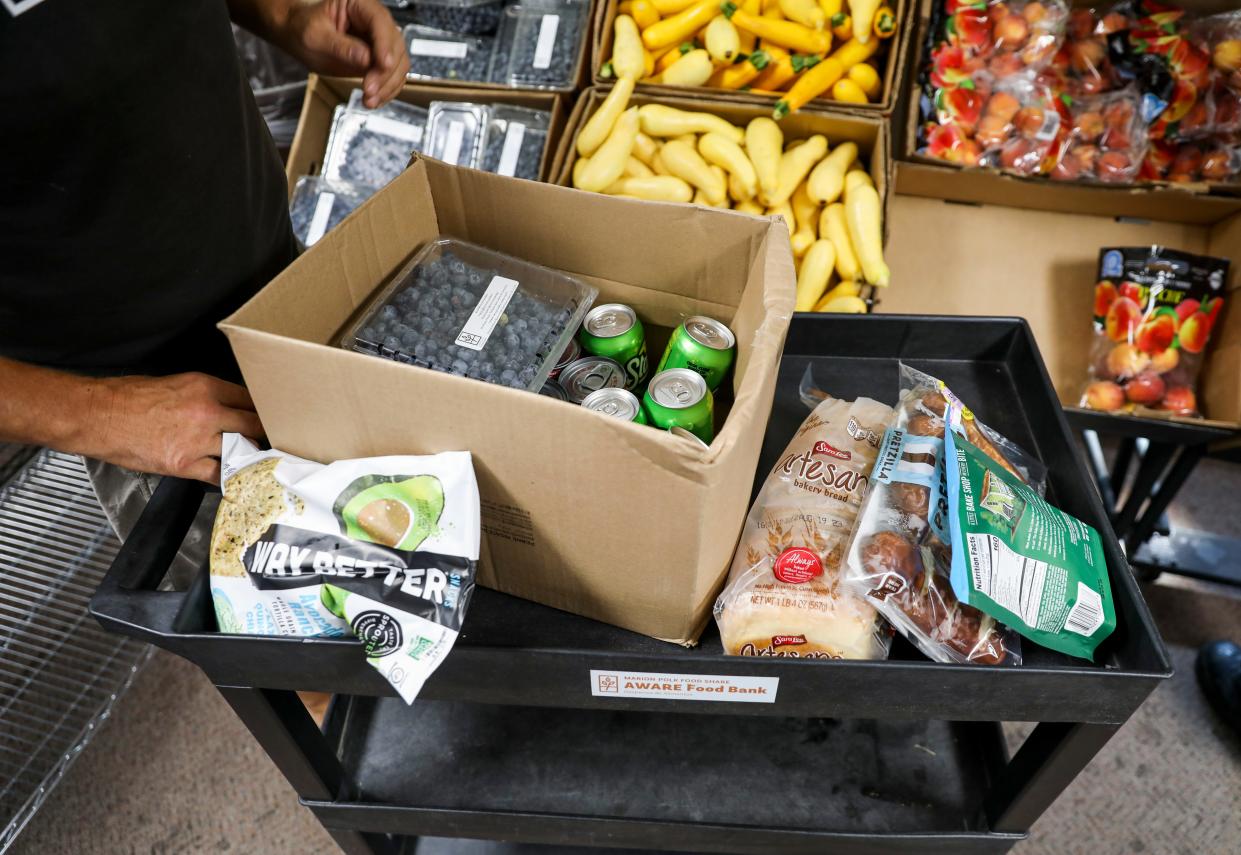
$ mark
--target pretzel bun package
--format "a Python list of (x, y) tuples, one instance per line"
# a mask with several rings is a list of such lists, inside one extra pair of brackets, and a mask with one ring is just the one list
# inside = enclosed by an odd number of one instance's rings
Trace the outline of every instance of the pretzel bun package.
[(1018, 665), (1021, 660), (1018, 636), (989, 615), (959, 601), (950, 583), (953, 555), (945, 470), (945, 425), (964, 433), (980, 450), (1015, 477), (1041, 487), (1042, 467), (1034, 459), (977, 420), (968, 410), (951, 423), (947, 405), (956, 398), (941, 381), (902, 364), (900, 399), (895, 427), (886, 432), (846, 559), (844, 574), (850, 587), (862, 596), (929, 658), (944, 663), (999, 665)]
[(841, 571), (842, 561), (883, 435), (893, 416), (892, 408), (866, 397), (850, 402), (828, 397), (815, 407), (777, 461), (749, 513), (726, 585), (713, 610), (728, 654), (798, 658), (886, 659), (891, 634), (871, 604), (845, 586)]

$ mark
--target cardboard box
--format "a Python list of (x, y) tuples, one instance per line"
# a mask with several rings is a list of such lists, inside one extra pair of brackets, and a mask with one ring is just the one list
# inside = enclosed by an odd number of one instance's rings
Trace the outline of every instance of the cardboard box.
[[(875, 115), (833, 112), (800, 112), (785, 118), (779, 123), (787, 141), (824, 133), (833, 147), (845, 141), (855, 142), (879, 193), (881, 201), (886, 206), (891, 180), (888, 123)], [(650, 103), (657, 103), (683, 110), (712, 113), (742, 127), (755, 117), (769, 115), (769, 110), (762, 105), (724, 100), (713, 100), (696, 97), (658, 95), (646, 92), (636, 92), (628, 103), (639, 106)], [(573, 164), (577, 161), (575, 141), (578, 132), (606, 96), (608, 88), (595, 87), (584, 92), (577, 102), (567, 124), (553, 168), (552, 180), (565, 186), (571, 186)]]
[[(1241, 211), (1241, 198), (1209, 193), (1209, 185), (1177, 185), (1156, 183), (1111, 186), (1052, 181), (1044, 177), (1021, 177), (990, 169), (970, 169), (918, 154), (920, 75), (933, 5), (944, 0), (920, 0), (913, 23), (917, 24), (902, 77), (907, 94), (893, 120), (900, 161), (895, 169), (897, 193), (966, 202), (1116, 217), (1126, 217), (1206, 225), (1217, 223)], [(1236, 9), (1235, 0), (1177, 0), (1177, 6), (1209, 13)]]
[[(897, 0), (888, 4), (896, 12), (898, 27), (896, 34), (889, 39), (882, 65), (878, 66), (883, 82), (883, 89), (878, 100), (868, 104), (845, 104), (826, 98), (815, 99), (803, 108), (803, 112), (845, 109), (886, 116), (892, 113), (900, 94), (905, 88), (902, 76), (907, 64), (905, 56), (913, 42), (913, 31), (917, 22), (913, 12), (917, 0)], [(599, 71), (611, 57), (614, 34), (613, 25), (621, 0), (600, 0), (596, 16), (591, 67), (595, 85), (610, 86), (613, 80), (600, 76)], [(706, 97), (727, 99), (766, 106), (768, 114), (778, 98), (760, 94), (712, 88), (691, 88), (644, 84), (639, 84), (637, 90), (662, 95), (693, 97), (699, 93)], [(840, 45), (833, 39), (833, 50)]]
[[(312, 74), (309, 79), (299, 122), (285, 166), (290, 195), (298, 177), (318, 174), (321, 168), (335, 108), (348, 101), (351, 90), (361, 87), (361, 80), (323, 77)], [(549, 176), (567, 116), (567, 103), (561, 95), (549, 92), (520, 91), (495, 87), (490, 88), (434, 86), (411, 83), (404, 86), (397, 98), (404, 102), (426, 108), (434, 101), (459, 101), (489, 104), (506, 104), (547, 111), (551, 114), (548, 139), (541, 167), (541, 175), (545, 181)]]
[[(417, 157), (407, 170), (325, 236), (223, 324), (274, 447), (316, 460), (462, 449), (472, 451), (483, 500), (484, 530), (492, 559), (481, 569), (481, 584), (659, 638), (689, 644), (705, 627), (746, 514), (796, 286), (785, 229), (772, 222), (731, 212), (627, 200), (501, 177)], [(734, 377), (716, 401), (727, 414), (709, 450), (654, 428), (607, 418), (554, 399), (350, 352), (335, 345), (339, 331), (420, 246), (443, 233), (578, 276), (599, 288), (599, 301), (616, 300), (633, 305), (645, 322), (650, 352), (656, 360), (670, 331), (687, 313), (705, 313), (730, 325), (739, 340)]]
[(1241, 305), (1241, 256), (1241, 214), (1234, 214), (1212, 225), (1164, 221), (1140, 221), (1085, 214), (1054, 213), (988, 204), (973, 206), (894, 193), (889, 208), (888, 260), (893, 283), (882, 295), (879, 311), (918, 314), (971, 315), (1015, 315), (1028, 319), (1062, 403), (1076, 407), (1086, 382), (1092, 338), (1091, 321), (1099, 249), (1104, 246), (1137, 246), (1159, 244), (1189, 252), (1232, 258), (1231, 277), (1222, 315), (1213, 332), (1199, 383), (1199, 406), (1210, 420), (1241, 427)]

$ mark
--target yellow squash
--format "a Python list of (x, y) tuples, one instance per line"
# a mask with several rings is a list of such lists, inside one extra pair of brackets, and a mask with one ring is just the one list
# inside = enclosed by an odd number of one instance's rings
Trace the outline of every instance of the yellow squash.
[(674, 137), (689, 133), (702, 133), (717, 132), (740, 143), (744, 137), (744, 131), (719, 117), (709, 113), (684, 111), (659, 104), (648, 104), (642, 106), (639, 111), (641, 130), (650, 137)]
[(716, 173), (709, 166), (692, 146), (680, 140), (671, 140), (664, 145), (660, 153), (660, 157), (666, 169), (672, 174), (682, 179), (702, 191), (709, 204), (714, 206), (726, 203), (726, 182)]
[(681, 42), (709, 23), (719, 10), (717, 0), (700, 0), (679, 13), (664, 19), (643, 31), (642, 38), (646, 47), (652, 51)]
[(729, 64), (734, 62), (740, 52), (740, 37), (736, 28), (724, 15), (718, 15), (711, 20), (706, 29), (704, 44), (713, 61), (720, 64)]
[(651, 0), (652, 4), (661, 17), (667, 17), (675, 15), (695, 4), (699, 0)]
[(639, 129), (638, 108), (634, 107), (623, 112), (605, 141), (595, 150), (588, 163), (576, 177), (575, 184), (579, 189), (595, 192), (601, 192), (622, 177)]
[(625, 110), (634, 88), (634, 79), (623, 77), (618, 80), (600, 106), (582, 128), (576, 139), (576, 148), (579, 155), (586, 157), (592, 155), (605, 141), (615, 125), (619, 117)]
[(835, 148), (813, 169), (808, 179), (808, 194), (817, 204), (830, 204), (837, 201), (843, 191), (845, 174), (850, 165), (855, 162), (858, 152), (856, 144), (852, 142), (845, 142)]
[(753, 165), (740, 146), (732, 140), (717, 133), (706, 133), (698, 141), (699, 151), (705, 160), (722, 168), (735, 178), (741, 192), (740, 198), (734, 193), (734, 198), (740, 201), (752, 198), (758, 193), (758, 179)]
[(778, 205), (788, 201), (797, 187), (827, 152), (827, 139), (822, 135), (815, 135), (781, 155), (778, 171), (776, 191), (767, 201), (769, 205)]
[(843, 12), (838, 12), (829, 19), (832, 34), (837, 39), (842, 41), (852, 39), (852, 20), (851, 16)]
[[(739, 42), (739, 51), (743, 54), (748, 54), (754, 50), (756, 45), (757, 39), (753, 34), (743, 30), (738, 30)], [(741, 8), (748, 13), (752, 15), (760, 15), (762, 10), (762, 0), (742, 0), (741, 4)]]
[(715, 67), (708, 52), (702, 49), (696, 49), (685, 54), (668, 68), (651, 81), (658, 84), (673, 86), (687, 86), (693, 87), (705, 85), (715, 71)]
[(778, 0), (779, 8), (787, 19), (815, 30), (825, 30), (827, 21), (827, 17), (819, 6), (816, 0)]
[(860, 87), (867, 97), (873, 100), (879, 96), (882, 86), (882, 82), (876, 69), (871, 65), (864, 63), (859, 63), (849, 69), (846, 76)]
[(603, 191), (611, 195), (618, 195), (654, 201), (689, 203), (693, 196), (692, 188), (681, 179), (671, 176), (651, 176), (647, 177), (624, 177), (611, 185)]
[(806, 182), (802, 182), (792, 196), (791, 204), (797, 229), (791, 238), (794, 256), (801, 258), (818, 237), (817, 232), (819, 216), (818, 204), (808, 196)]
[(890, 271), (883, 257), (882, 240), (881, 206), (877, 191), (869, 180), (854, 180), (851, 174), (846, 180), (844, 195), (845, 218), (849, 234), (867, 283), (885, 288), (890, 282)]
[(885, 39), (890, 38), (895, 34), (897, 27), (897, 19), (894, 10), (886, 6), (882, 6), (877, 11), (874, 18), (872, 28), (875, 36), (880, 39)]
[(833, 86), (831, 92), (834, 100), (847, 103), (856, 103), (863, 104), (868, 103), (867, 95), (855, 81), (846, 77), (837, 81)]
[(745, 150), (755, 169), (758, 181), (760, 200), (767, 200), (776, 194), (779, 176), (779, 166), (783, 145), (783, 134), (776, 122), (766, 117), (757, 117), (748, 124), (744, 134)]
[(768, 64), (768, 55), (762, 50), (752, 52), (744, 61), (718, 69), (707, 83), (712, 87), (731, 90), (737, 90), (754, 80)]
[(856, 282), (850, 281), (845, 281), (837, 284), (826, 292), (815, 307), (815, 311), (823, 311), (822, 307), (832, 300), (841, 297), (857, 297), (860, 292), (860, 287)]
[(634, 156), (648, 166), (652, 166), (652, 161), (658, 150), (658, 146), (653, 139), (640, 131), (636, 138), (633, 153)]
[(829, 23), (833, 17), (840, 13), (843, 6), (843, 0), (818, 0), (819, 5)]
[(795, 310), (800, 312), (811, 311), (823, 296), (832, 272), (835, 260), (835, 249), (830, 240), (815, 240), (807, 250), (801, 262), (797, 278)]
[(639, 29), (643, 30), (656, 23), (660, 20), (661, 15), (651, 0), (632, 0), (629, 14), (632, 16)]
[(852, 20), (852, 28), (853, 36), (860, 44), (866, 44), (873, 38), (872, 28), (881, 0), (849, 0)]
[(652, 177), (655, 173), (643, 162), (631, 154), (627, 160), (625, 169), (624, 176), (629, 177), (637, 177), (641, 178)]
[(860, 270), (845, 219), (844, 204), (835, 203), (827, 206), (820, 218), (819, 233), (821, 237), (831, 240), (836, 250), (836, 269), (842, 281), (856, 281), (860, 275)]
[(831, 35), (825, 31), (818, 31), (791, 21), (778, 20), (764, 16), (754, 16), (737, 7), (731, 2), (725, 2), (721, 8), (736, 26), (749, 32), (760, 38), (788, 49), (810, 54), (819, 54), (827, 51), (831, 44)]
[(867, 310), (865, 302), (856, 296), (842, 296), (823, 300), (815, 307), (815, 311), (834, 313), (866, 314)]
[(752, 199), (745, 201), (739, 202), (734, 206), (734, 210), (743, 213), (754, 216), (764, 216), (766, 213), (766, 209), (756, 201)]
[(645, 74), (646, 58), (638, 27), (634, 19), (627, 15), (617, 15), (614, 24), (614, 43), (611, 63), (613, 71), (618, 78), (630, 78), (636, 81)]
[(878, 48), (878, 41), (873, 39), (869, 45), (859, 44), (854, 40), (846, 43), (821, 62), (801, 75), (790, 89), (788, 95), (777, 103), (773, 115), (777, 120), (799, 109), (811, 100), (821, 95), (840, 79), (849, 68), (870, 58)]

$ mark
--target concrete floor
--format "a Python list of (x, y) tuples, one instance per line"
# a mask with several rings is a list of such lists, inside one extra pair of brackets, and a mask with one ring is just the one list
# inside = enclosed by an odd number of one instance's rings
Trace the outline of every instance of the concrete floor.
[[(338, 851), (207, 680), (191, 664), (160, 652), (117, 706), (111, 718), (15, 844), (16, 855), (63, 853), (122, 855), (193, 855), (197, 853), (260, 853), (264, 855), (327, 855)], [(1236, 592), (1169, 581), (1154, 586), (1146, 595), (1174, 658), (1177, 674), (1157, 691), (1034, 828), (1031, 840), (1015, 848), (1018, 855), (1130, 855), (1144, 852), (1195, 855), (1227, 855), (1241, 851), (1241, 739), (1217, 719), (1201, 698), (1193, 678), (1194, 647), (1211, 637), (1241, 637), (1241, 599)], [(1173, 524), (1238, 536), (1236, 469), (1208, 462), (1193, 478), (1172, 511)], [(475, 843), (424, 841), (418, 855), (491, 855), (548, 851), (547, 847), (496, 847)], [(1025, 728), (1014, 725), (1011, 738), (1018, 740)]]

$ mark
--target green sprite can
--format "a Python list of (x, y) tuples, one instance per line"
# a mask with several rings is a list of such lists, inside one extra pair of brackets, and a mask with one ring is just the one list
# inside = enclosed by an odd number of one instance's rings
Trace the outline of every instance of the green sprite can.
[(657, 373), (652, 379), (645, 393), (643, 402), (651, 423), (655, 426), (666, 430), (676, 427), (684, 428), (709, 445), (713, 438), (713, 398), (704, 378), (695, 371), (685, 368), (674, 368)]
[(621, 388), (601, 388), (590, 394), (580, 404), (585, 409), (596, 411), (612, 417), (645, 425), (649, 424), (640, 402), (631, 392)]
[(582, 347), (590, 354), (611, 359), (621, 364), (626, 374), (624, 388), (631, 391), (641, 387), (649, 372), (647, 348), (643, 326), (635, 311), (626, 305), (615, 303), (610, 303), (595, 307), (585, 317), (579, 337)]
[(712, 392), (716, 391), (723, 382), (735, 359), (736, 339), (732, 331), (723, 323), (704, 316), (696, 316), (687, 319), (674, 330), (657, 368), (657, 373), (672, 368), (689, 368), (703, 376)]

